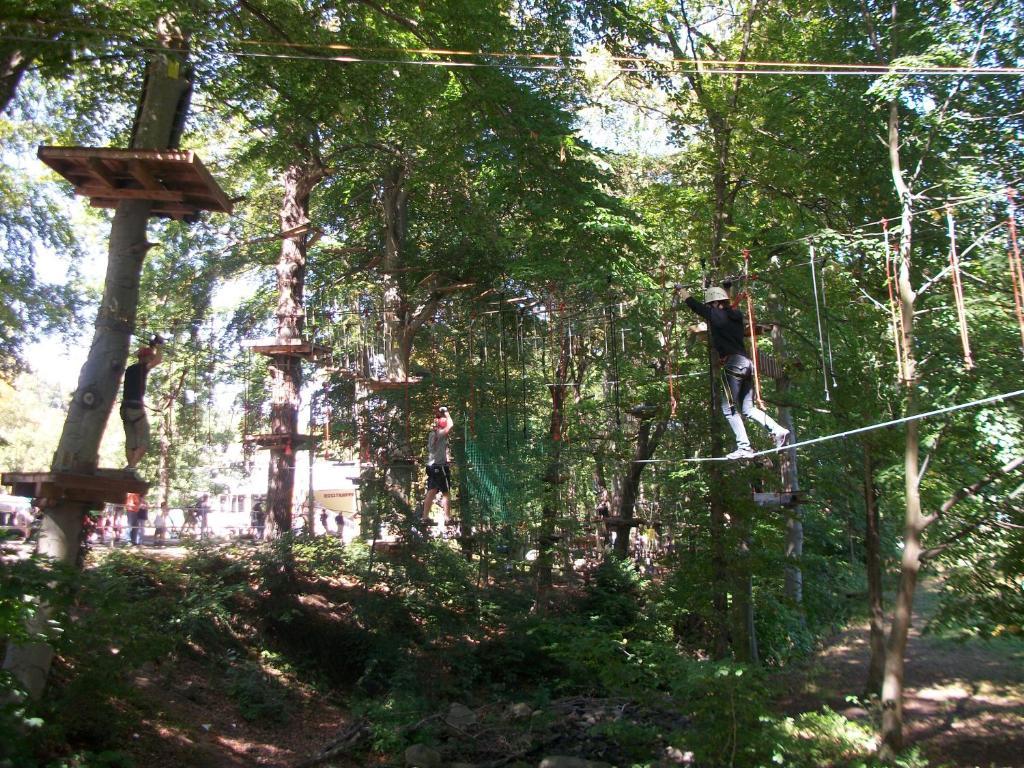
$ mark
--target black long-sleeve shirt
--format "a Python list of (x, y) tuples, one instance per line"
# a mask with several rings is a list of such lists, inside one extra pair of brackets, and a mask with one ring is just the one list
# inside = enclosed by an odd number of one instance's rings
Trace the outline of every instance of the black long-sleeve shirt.
[(146, 387), (148, 370), (144, 363), (139, 362), (125, 368), (122, 403), (137, 404), (142, 404)]
[(684, 301), (691, 310), (706, 320), (711, 336), (712, 345), (721, 357), (737, 354), (748, 356), (744, 344), (744, 317), (741, 312), (733, 308), (721, 309), (717, 307), (702, 303), (690, 296)]

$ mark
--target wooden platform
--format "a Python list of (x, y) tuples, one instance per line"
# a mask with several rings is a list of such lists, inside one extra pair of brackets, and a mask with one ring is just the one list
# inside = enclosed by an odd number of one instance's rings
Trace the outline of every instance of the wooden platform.
[(98, 469), (95, 474), (84, 474), (65, 472), (3, 473), (0, 477), (0, 484), (11, 486), (11, 495), (47, 499), (55, 502), (64, 501), (88, 504), (97, 508), (106, 503), (123, 504), (128, 493), (146, 494), (151, 483), (132, 478), (120, 470)]
[(601, 518), (600, 521), (610, 528), (623, 528), (638, 527), (646, 522), (644, 519), (634, 518), (608, 517), (606, 518)]
[(412, 386), (418, 384), (422, 381), (422, 377), (410, 377), (404, 380), (370, 379), (358, 379), (356, 380), (372, 392), (403, 389), (408, 386)]
[(408, 544), (398, 541), (375, 541), (372, 545), (373, 552), (383, 558), (395, 558), (404, 555), (408, 550)]
[(290, 444), (293, 450), (307, 450), (316, 443), (317, 437), (306, 434), (293, 434), (266, 433), (245, 436), (244, 442), (256, 445), (257, 447), (266, 449), (273, 448), (282, 448)]
[(302, 338), (296, 339), (279, 339), (275, 337), (241, 341), (241, 347), (266, 356), (292, 356), (310, 360), (326, 356), (331, 351), (326, 347), (314, 344), (310, 341)]
[(804, 492), (753, 492), (753, 500), (756, 505), (764, 507), (788, 507), (797, 505), (802, 499)]
[(153, 205), (151, 215), (183, 220), (205, 210), (231, 214), (233, 207), (232, 203), (196, 155), (192, 151), (40, 146), (37, 152), (38, 158), (70, 182), (78, 195), (89, 197), (92, 207), (114, 208), (120, 201), (133, 199), (150, 201)]

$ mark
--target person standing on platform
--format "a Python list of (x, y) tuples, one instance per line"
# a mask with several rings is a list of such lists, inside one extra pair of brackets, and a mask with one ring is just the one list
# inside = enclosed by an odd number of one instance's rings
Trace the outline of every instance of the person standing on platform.
[(137, 465), (148, 449), (150, 434), (150, 430), (145, 410), (144, 397), (149, 372), (162, 361), (164, 341), (158, 334), (151, 338), (147, 346), (140, 348), (137, 353), (138, 361), (125, 369), (120, 414), (125, 431), (126, 473), (137, 479)]
[(448, 519), (450, 508), (451, 477), (448, 450), (448, 436), (454, 426), (454, 422), (447, 408), (442, 406), (437, 409), (434, 427), (429, 433), (427, 443), (427, 490), (423, 508), (423, 519), (429, 518), (435, 497), (441, 493), (441, 504), (444, 515), (443, 523)]

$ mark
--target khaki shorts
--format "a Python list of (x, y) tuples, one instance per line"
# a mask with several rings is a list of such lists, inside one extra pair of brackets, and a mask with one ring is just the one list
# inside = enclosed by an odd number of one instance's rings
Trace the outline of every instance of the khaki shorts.
[(128, 406), (121, 406), (120, 413), (124, 428), (126, 443), (126, 450), (131, 451), (148, 447), (150, 435), (150, 429), (144, 408)]

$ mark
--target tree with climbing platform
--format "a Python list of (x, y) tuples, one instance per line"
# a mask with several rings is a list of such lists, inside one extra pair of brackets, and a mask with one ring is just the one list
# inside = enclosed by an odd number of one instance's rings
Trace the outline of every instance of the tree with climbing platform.
[[(98, 449), (126, 362), (139, 300), (139, 279), (145, 254), (154, 246), (145, 236), (150, 217), (157, 213), (181, 219), (206, 208), (230, 213), (231, 203), (191, 153), (173, 152), (179, 142), (193, 87), (182, 34), (170, 18), (159, 23), (161, 45), (148, 58), (145, 85), (132, 131), (130, 151), (42, 148), (39, 155), (63, 171), (80, 193), (89, 195), (97, 205), (115, 208), (109, 241), (107, 273), (89, 354), (81, 372), (49, 473), (33, 477), (6, 476), (16, 488), (35, 497), (44, 514), (37, 553), (68, 565), (80, 562), (82, 523), (86, 512), (108, 502), (119, 502), (127, 492), (145, 492), (149, 485), (132, 477), (116, 477), (97, 468)], [(46, 642), (8, 645), (3, 667), (17, 677), (31, 697), (42, 695), (54, 652)], [(197, 183), (198, 193), (168, 190), (176, 182), (146, 161), (179, 163)], [(41, 610), (35, 620), (45, 623), (47, 611)]]

